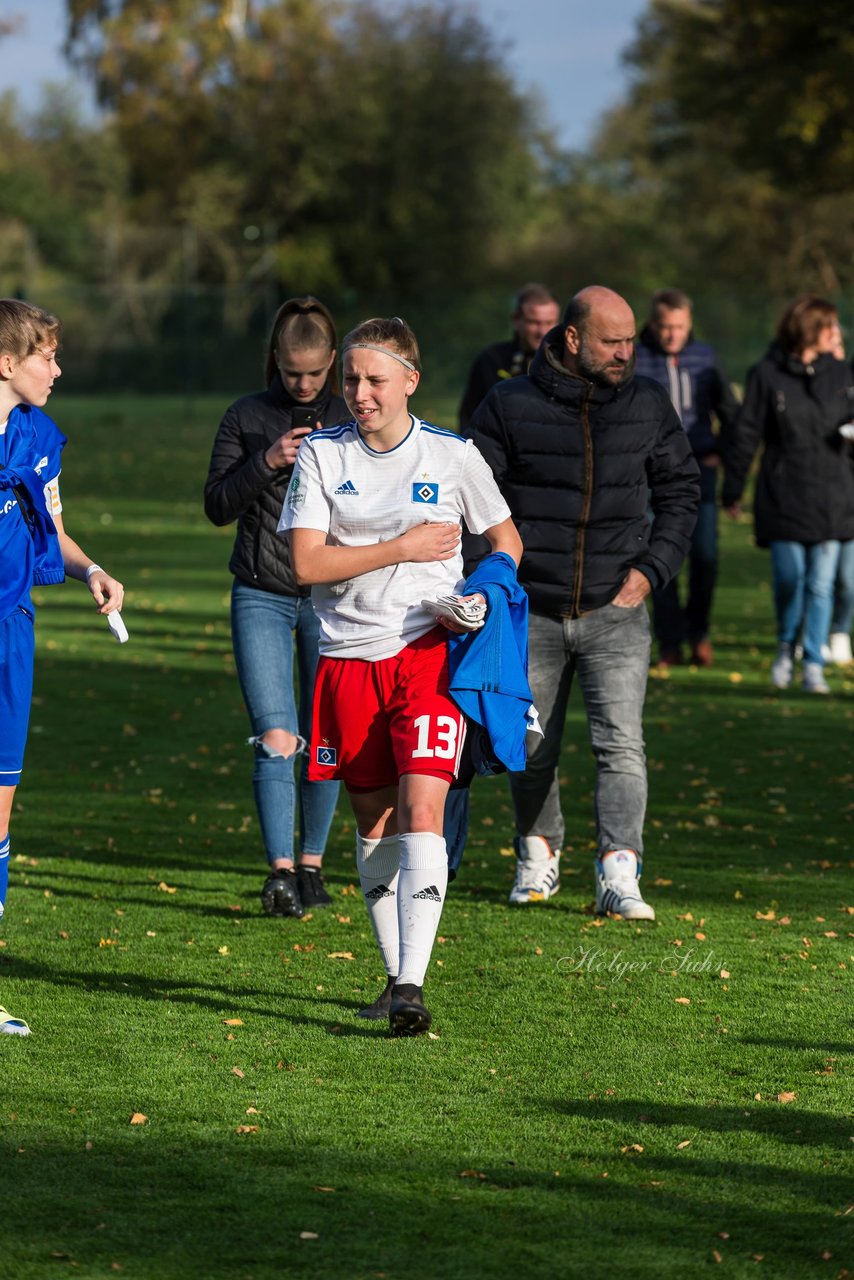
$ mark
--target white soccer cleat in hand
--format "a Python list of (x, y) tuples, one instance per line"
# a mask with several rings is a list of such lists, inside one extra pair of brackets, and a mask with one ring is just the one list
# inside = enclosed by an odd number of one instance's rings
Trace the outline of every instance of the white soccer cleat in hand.
[(454, 623), (454, 630), (473, 631), (481, 628), (484, 624), (487, 608), (486, 602), (480, 597), (466, 597), (455, 594), (441, 596), (434, 600), (423, 599), (420, 605), (440, 621)]

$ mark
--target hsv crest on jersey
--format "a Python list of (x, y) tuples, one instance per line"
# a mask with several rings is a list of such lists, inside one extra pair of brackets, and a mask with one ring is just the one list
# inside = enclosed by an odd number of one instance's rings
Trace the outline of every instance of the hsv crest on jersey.
[(321, 745), (316, 748), (316, 763), (321, 766), (337, 766), (337, 749), (326, 745)]
[(439, 488), (438, 484), (430, 482), (423, 481), (412, 483), (412, 502), (430, 504), (437, 504), (439, 497)]

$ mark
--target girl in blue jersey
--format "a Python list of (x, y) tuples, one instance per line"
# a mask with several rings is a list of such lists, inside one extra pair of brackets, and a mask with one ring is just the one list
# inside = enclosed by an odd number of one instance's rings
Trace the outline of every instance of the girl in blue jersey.
[[(121, 608), (124, 587), (90, 559), (64, 530), (58, 480), (65, 438), (42, 410), (61, 371), (56, 359), (61, 327), (57, 317), (20, 300), (0, 300), (0, 565), (0, 723), (4, 727), (0, 739), (0, 917), (5, 907), (10, 853), (9, 824), (15, 790), (21, 775), (32, 691), (34, 644), (32, 586), (62, 582), (66, 574), (86, 582), (99, 612), (105, 615)], [(28, 1023), (11, 1016), (0, 1004), (0, 1032), (28, 1035)]]

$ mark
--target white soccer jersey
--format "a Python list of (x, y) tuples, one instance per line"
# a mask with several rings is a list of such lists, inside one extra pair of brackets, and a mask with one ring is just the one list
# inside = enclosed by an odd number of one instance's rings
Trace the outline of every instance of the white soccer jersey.
[[(464, 522), (477, 535), (509, 518), (509, 510), (482, 455), (470, 441), (413, 417), (412, 428), (404, 440), (389, 452), (376, 452), (362, 439), (355, 422), (311, 433), (301, 444), (279, 525), (279, 532), (301, 527), (325, 531), (329, 545), (351, 546), (370, 545), (394, 539), (424, 520)], [(312, 586), (312, 601), (320, 622), (320, 653), (330, 656), (378, 660), (390, 657), (435, 626), (435, 619), (421, 607), (420, 600), (457, 591), (462, 584), (462, 553), (442, 562), (396, 564), (335, 583)]]

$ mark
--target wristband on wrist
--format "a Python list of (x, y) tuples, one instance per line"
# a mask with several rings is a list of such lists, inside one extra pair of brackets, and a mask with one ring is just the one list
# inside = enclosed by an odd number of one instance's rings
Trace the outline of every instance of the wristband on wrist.
[(104, 572), (101, 566), (95, 563), (88, 565), (85, 574), (86, 582), (88, 583), (92, 574), (97, 571)]

